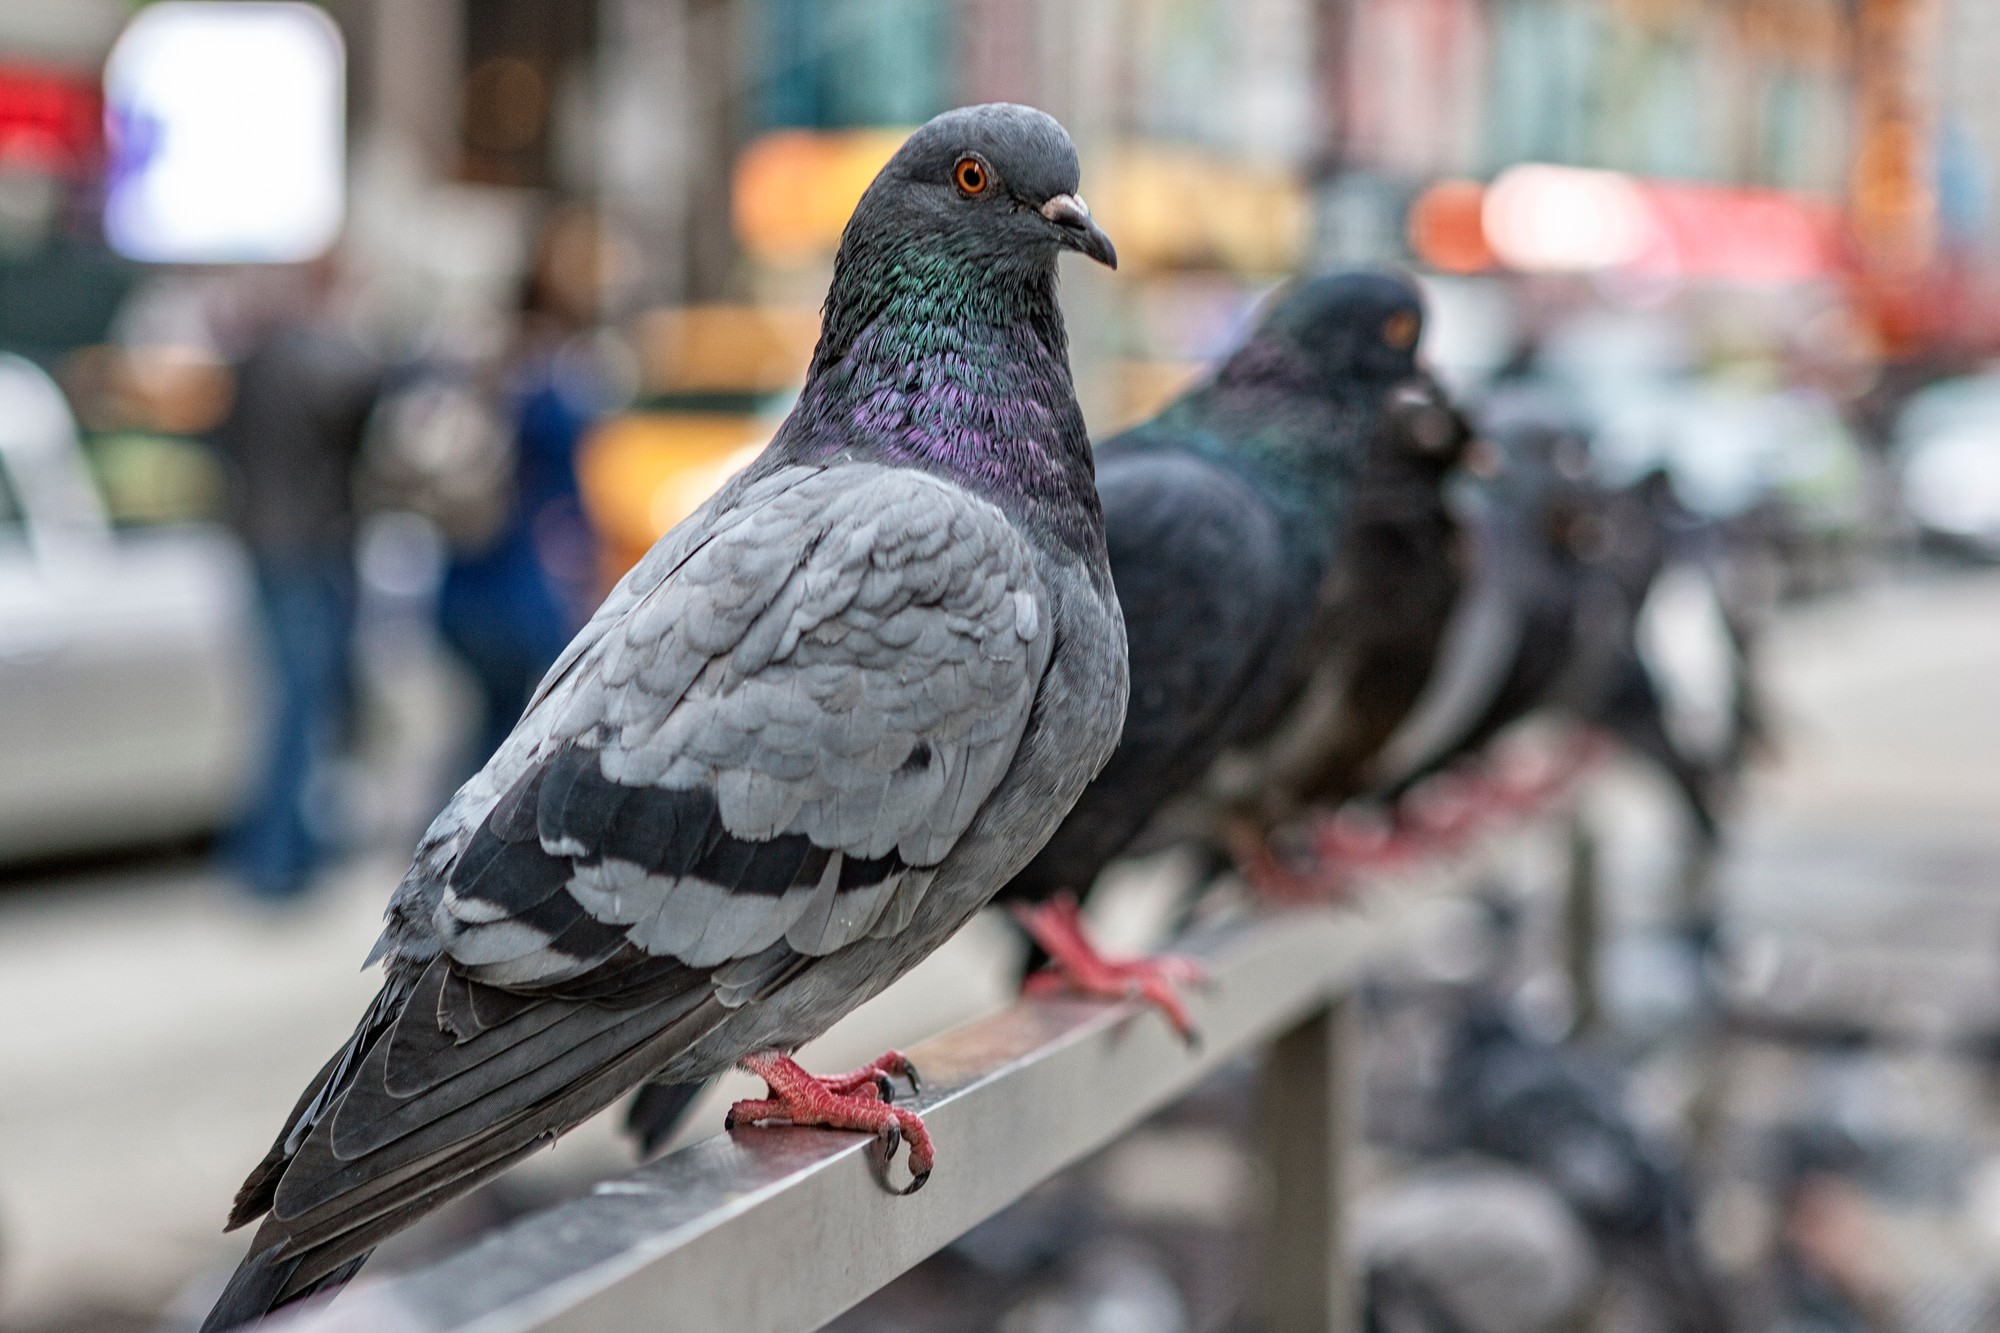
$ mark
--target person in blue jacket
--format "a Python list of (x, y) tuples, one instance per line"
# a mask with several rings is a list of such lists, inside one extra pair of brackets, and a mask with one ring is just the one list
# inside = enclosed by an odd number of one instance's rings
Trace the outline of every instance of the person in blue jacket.
[(513, 430), (513, 495), (498, 534), (477, 550), (455, 552), (444, 577), (439, 609), (441, 631), (478, 681), (482, 711), (468, 773), (489, 757), (517, 721), (538, 681), (587, 618), (601, 591), (598, 545), (582, 506), (576, 464), (579, 447), (608, 404), (604, 380), (584, 333), (594, 320), (602, 246), (594, 218), (565, 212), (545, 228), (522, 296), (522, 333), (505, 386)]

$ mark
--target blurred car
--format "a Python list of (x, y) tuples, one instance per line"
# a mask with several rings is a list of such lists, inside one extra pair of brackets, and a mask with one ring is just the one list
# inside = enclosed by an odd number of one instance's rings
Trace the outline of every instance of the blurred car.
[(2000, 559), (2000, 370), (1935, 384), (1913, 395), (1896, 422), (1893, 452), (1908, 513), (1925, 535), (1990, 559)]
[(248, 563), (231, 535), (202, 525), (114, 532), (80, 448), (76, 428), (60, 389), (39, 368), (19, 357), (0, 355), (0, 862), (190, 836), (214, 828), (229, 817), (247, 781), (263, 704)]
[(1805, 527), (1829, 534), (1850, 531), (1862, 517), (1860, 448), (1832, 402), (1814, 391), (1759, 388), (1715, 380), (1663, 380), (1594, 397), (1603, 430), (1603, 455), (1610, 480), (1623, 481), (1660, 467), (1673, 477), (1676, 492), (1695, 512), (1709, 519), (1732, 519), (1771, 499), (1781, 500)]

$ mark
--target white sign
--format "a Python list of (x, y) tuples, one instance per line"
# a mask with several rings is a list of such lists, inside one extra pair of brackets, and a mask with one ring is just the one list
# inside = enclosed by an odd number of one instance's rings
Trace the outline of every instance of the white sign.
[(323, 12), (309, 4), (202, 0), (170, 0), (141, 9), (125, 28), (106, 63), (105, 98), (111, 165), (105, 216), (106, 236), (118, 253), (141, 261), (191, 263), (300, 262), (323, 254), (339, 235), (344, 209), (344, 51), (338, 30)]

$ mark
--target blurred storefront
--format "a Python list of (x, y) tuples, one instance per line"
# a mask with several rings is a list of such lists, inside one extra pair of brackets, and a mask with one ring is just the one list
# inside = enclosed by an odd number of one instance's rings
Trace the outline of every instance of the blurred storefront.
[(129, 274), (101, 242), (96, 219), (102, 190), (105, 149), (100, 88), (100, 66), (127, 13), (122, 5), (79, 0), (72, 4), (0, 6), (0, 346), (46, 362), (66, 348), (101, 338), (128, 286)]
[[(1094, 428), (1113, 428), (1150, 412), (1235, 337), (1263, 292), (1302, 266), (1373, 261), (1411, 263), (1440, 275), (1441, 345), (1483, 374), (1563, 311), (1605, 302), (1726, 301), (1737, 362), (1755, 325), (1769, 365), (1989, 342), (1985, 271), (2000, 252), (1986, 195), (2000, 152), (2000, 112), (1975, 70), (2000, 27), (1971, 0), (1254, 0), (1141, 0), (1081, 5), (1042, 0), (422, 0), (396, 5), (345, 8), (355, 49), (357, 157), (353, 237), (405, 302), (422, 292), (430, 322), (476, 329), (480, 305), (496, 309), (534, 213), (554, 196), (592, 200), (625, 241), (629, 259), (602, 299), (636, 404), (604, 432), (586, 467), (586, 490), (619, 564), (768, 435), (802, 372), (839, 228), (853, 199), (909, 127), (950, 104), (1003, 96), (1042, 104), (1069, 122), (1086, 156), (1086, 191), (1126, 260), (1120, 276), (1069, 275), (1079, 390)], [(1624, 239), (1578, 227), (1577, 200), (1628, 214)], [(1832, 330), (1835, 351), (1798, 348), (1803, 326)], [(1567, 224), (1566, 234), (1533, 235), (1537, 210)], [(1697, 310), (1695, 340), (1714, 340)], [(406, 221), (428, 218), (421, 244)]]
[[(1362, 261), (1409, 262), (1440, 276), (1441, 342), (1484, 347), (1464, 360), (1491, 369), (1548, 303), (1659, 298), (1666, 286), (1778, 291), (1779, 323), (1798, 323), (1797, 292), (1838, 307), (1854, 338), (1906, 358), (1985, 352), (2000, 340), (2000, 228), (1991, 197), (2000, 160), (2000, 19), (1983, 0), (739, 0), (325, 0), (345, 43), (343, 281), (359, 319), (385, 351), (490, 361), (504, 346), (537, 221), (559, 204), (586, 204), (608, 225), (595, 353), (635, 407), (606, 429), (592, 507), (622, 553), (681, 512), (724, 462), (765, 437), (802, 371), (841, 220), (865, 181), (909, 127), (948, 105), (993, 97), (1035, 101), (1070, 124), (1086, 156), (1086, 194), (1119, 242), (1124, 272), (1067, 275), (1080, 392), (1094, 428), (1109, 429), (1149, 412), (1234, 338), (1261, 294), (1299, 267)], [(131, 290), (197, 279), (186, 267), (129, 264), (103, 244), (108, 153), (99, 101), (103, 61), (134, 8), (121, 0), (17, 0), (0, 15), (0, 343), (62, 368), (75, 389), (132, 377), (101, 351)], [(85, 422), (126, 433), (158, 424), (134, 417), (80, 402)], [(1566, 233), (1535, 234), (1533, 218), (1565, 213)]]

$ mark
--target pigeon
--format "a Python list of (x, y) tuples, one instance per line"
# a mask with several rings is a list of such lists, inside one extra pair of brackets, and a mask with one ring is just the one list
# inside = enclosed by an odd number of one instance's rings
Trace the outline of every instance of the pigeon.
[[(1182, 959), (1105, 960), (1083, 933), (1076, 903), (1104, 866), (1130, 848), (1165, 805), (1194, 795), (1224, 752), (1279, 732), (1323, 652), (1330, 627), (1325, 597), (1342, 522), (1366, 455), (1387, 426), (1391, 391), (1414, 378), (1423, 306), (1418, 288), (1401, 274), (1363, 271), (1309, 278), (1279, 294), (1251, 336), (1213, 375), (1153, 419), (1099, 444), (1096, 457), (1109, 556), (1129, 639), (1132, 687), (1120, 748), (1037, 857), (1000, 891), (1037, 944), (1080, 991), (1103, 997), (1143, 995), (1189, 1038), (1194, 1025), (1174, 985), (1198, 980), (1198, 970)], [(643, 1157), (668, 1141), (699, 1089), (661, 1081), (644, 1087), (628, 1108), (626, 1126)]]
[(1656, 1296), (1668, 1327), (1690, 1333), (1727, 1327), (1720, 1287), (1695, 1233), (1695, 1195), (1689, 1172), (1673, 1155), (1641, 1130), (1627, 1110), (1615, 1071), (1576, 1047), (1538, 1042), (1524, 1035), (1499, 1001), (1480, 997), (1465, 1014), (1454, 1039), (1438, 1098), (1451, 1126), (1446, 1147), (1511, 1163), (1537, 1175), (1560, 1195), (1613, 1262), (1633, 1273)]
[(1365, 1298), (1363, 1328), (1369, 1333), (1563, 1333), (1583, 1325), (1600, 1279), (1593, 1243), (1561, 1196), (1534, 1175), (1490, 1162), (1473, 1159), (1429, 1164), (1371, 1190), (1355, 1207), (1352, 1250)]
[(1108, 546), (1130, 641), (1132, 688), (1121, 746), (1042, 852), (1000, 894), (1058, 969), (1038, 979), (1100, 996), (1144, 995), (1186, 1036), (1194, 1029), (1173, 987), (1197, 975), (1183, 959), (1105, 960), (1082, 933), (1077, 902), (1109, 862), (1158, 838), (1187, 835), (1238, 849), (1256, 844), (1279, 821), (1345, 786), (1352, 751), (1365, 747), (1378, 692), (1397, 693), (1401, 671), (1423, 672), (1423, 621), (1443, 622), (1453, 596), (1451, 540), (1440, 484), (1463, 442), (1459, 421), (1415, 357), (1424, 314), (1421, 293), (1405, 275), (1368, 269), (1307, 279), (1282, 292), (1251, 336), (1212, 376), (1149, 422), (1104, 442), (1097, 450)]
[(1647, 566), (1623, 576), (1637, 607), (1626, 671), (1641, 676), (1607, 718), (1609, 728), (1635, 750), (1653, 759), (1679, 788), (1702, 839), (1715, 844), (1749, 758), (1770, 740), (1767, 712), (1757, 682), (1755, 629), (1733, 586), (1741, 580), (1742, 552), (1728, 528), (1695, 514), (1680, 500), (1667, 473), (1656, 470), (1613, 495), (1612, 531), (1620, 535), (1615, 547), (1658, 551)]
[[(1546, 709), (1604, 729), (1660, 766), (1683, 796), (1703, 847), (1719, 839), (1726, 793), (1746, 748), (1742, 738), (1754, 714), (1748, 698), (1748, 643), (1727, 625), (1707, 564), (1679, 552), (1700, 543), (1686, 535), (1691, 519), (1653, 477), (1617, 491), (1593, 481), (1588, 430), (1565, 406), (1539, 387), (1520, 383), (1499, 390), (1485, 406), (1483, 429), (1504, 461), (1467, 501), (1475, 571), (1455, 609), (1432, 685), (1374, 766), (1371, 783), (1374, 796), (1391, 803), (1432, 775), (1481, 749), (1514, 723)], [(1685, 646), (1690, 618), (1716, 631), (1695, 658), (1697, 688), (1688, 689), (1688, 671), (1659, 645)]]
[(1596, 640), (1585, 655), (1570, 641), (1579, 621), (1583, 579), (1573, 534), (1590, 494), (1583, 479), (1589, 465), (1588, 438), (1581, 424), (1542, 394), (1502, 392), (1486, 403), (1481, 428), (1496, 448), (1491, 474), (1464, 498), (1464, 519), (1474, 546), (1473, 571), (1450, 627), (1430, 688), (1378, 761), (1378, 795), (1392, 800), (1461, 755), (1470, 753), (1557, 694), (1568, 666), (1598, 690), (1605, 672)]
[(739, 1064), (768, 1082), (771, 1096), (733, 1107), (731, 1125), (785, 1120), (907, 1139), (915, 1188), (935, 1158), (920, 1117), (880, 1096), (884, 1077), (913, 1072), (895, 1052), (844, 1078), (815, 1079), (788, 1054), (905, 972), (973, 915), (1036, 851), (1114, 749), (1126, 703), (1125, 639), (1106, 558), (1092, 459), (1073, 388), (1054, 283), (1063, 249), (1115, 266), (1115, 251), (1077, 194), (1078, 158), (1062, 126), (1041, 112), (1004, 103), (947, 112), (914, 132), (867, 189), (844, 233), (809, 374), (794, 410), (760, 458), (650, 550), (557, 661), (499, 752), (452, 799), (423, 838), (375, 951), (386, 981), (349, 1040), (314, 1079), (235, 1201), (230, 1226), (266, 1218), (203, 1329), (225, 1330), (347, 1280), (381, 1239), (555, 1138), (653, 1075), (694, 1083)]
[(1461, 527), (1447, 500), (1447, 484), (1473, 448), (1473, 432), (1442, 386), (1428, 374), (1419, 374), (1391, 391), (1387, 429), (1369, 451), (1356, 488), (1335, 563), (1333, 655), (1325, 666), (1338, 707), (1295, 778), (1275, 785), (1267, 795), (1285, 803), (1269, 812), (1272, 821), (1294, 814), (1301, 803), (1331, 809), (1368, 787), (1372, 762), (1415, 706), (1430, 678), (1462, 587), (1470, 555)]

